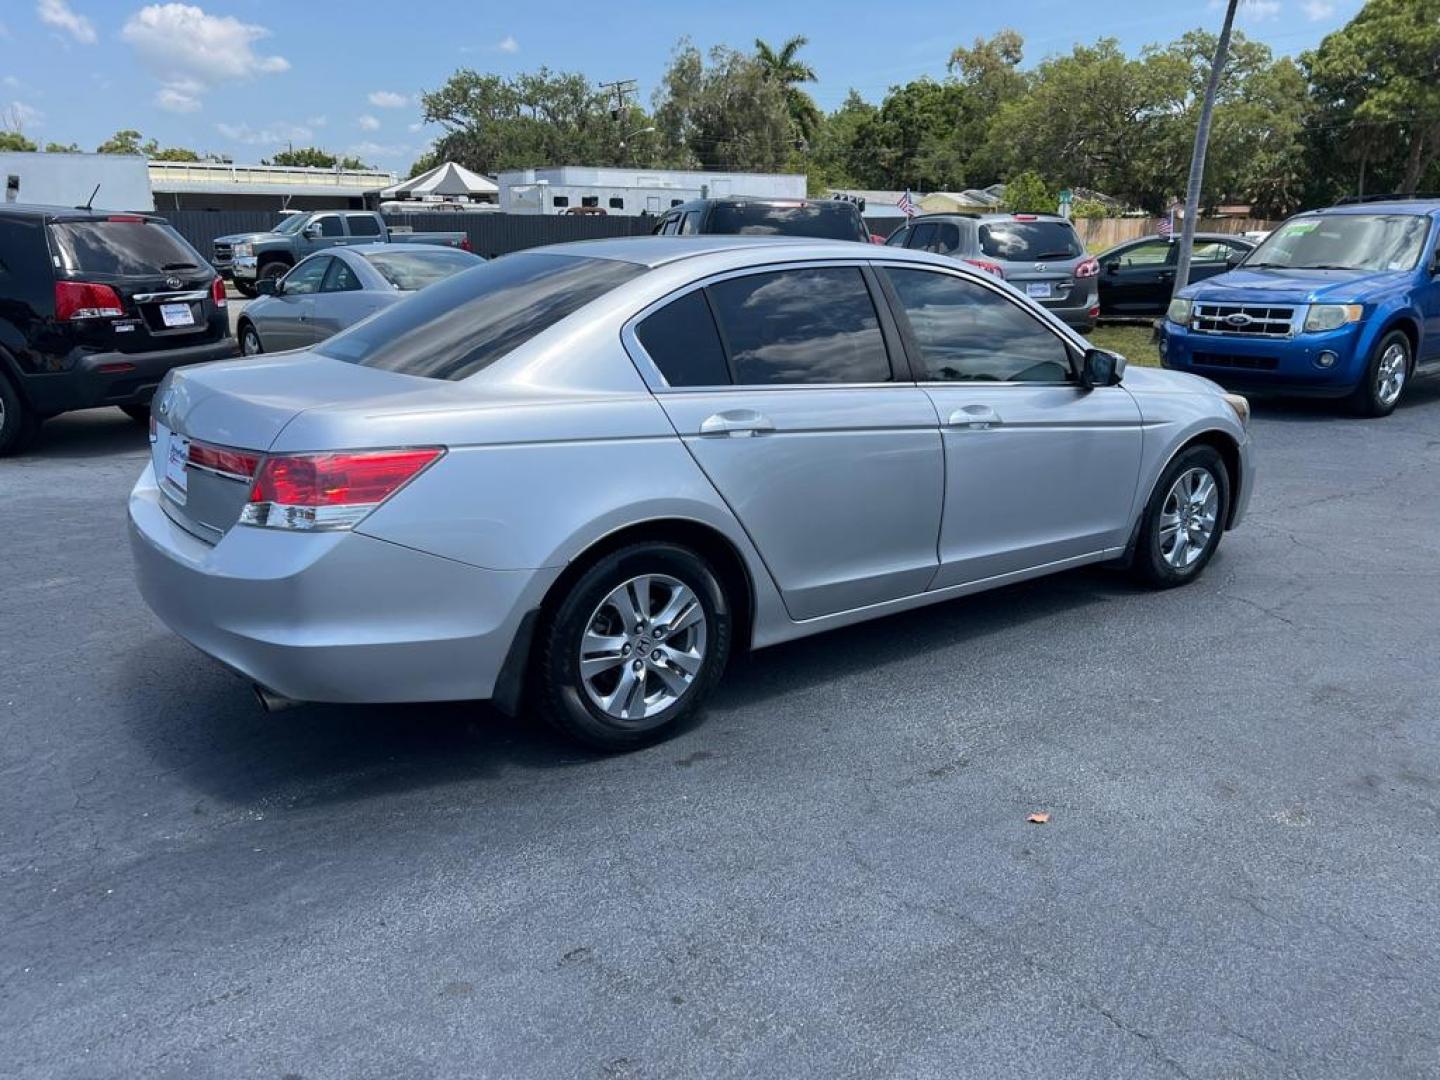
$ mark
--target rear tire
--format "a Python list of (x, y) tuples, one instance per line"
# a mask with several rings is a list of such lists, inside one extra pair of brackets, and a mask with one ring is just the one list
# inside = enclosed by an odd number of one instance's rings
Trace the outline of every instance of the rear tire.
[(1356, 415), (1367, 418), (1380, 418), (1392, 413), (1409, 384), (1413, 365), (1413, 351), (1408, 337), (1401, 330), (1393, 330), (1382, 336), (1350, 400), (1351, 409)]
[(664, 739), (697, 710), (719, 678), (729, 654), (733, 633), (731, 608), (717, 575), (705, 560), (686, 548), (664, 543), (644, 543), (623, 548), (599, 559), (576, 579), (554, 609), (545, 615), (538, 630), (534, 670), (535, 700), (544, 718), (569, 736), (603, 752), (621, 752), (640, 748)]
[(0, 457), (16, 454), (24, 450), (32, 443), (40, 425), (40, 419), (24, 402), (8, 378), (0, 372)]
[(1196, 445), (1178, 454), (1159, 479), (1146, 505), (1131, 564), (1131, 571), (1140, 583), (1158, 589), (1185, 585), (1199, 577), (1217, 549), (1230, 507), (1231, 478), (1219, 452), (1207, 445)]
[(137, 423), (148, 426), (151, 414), (150, 405), (126, 405), (118, 407), (126, 416)]

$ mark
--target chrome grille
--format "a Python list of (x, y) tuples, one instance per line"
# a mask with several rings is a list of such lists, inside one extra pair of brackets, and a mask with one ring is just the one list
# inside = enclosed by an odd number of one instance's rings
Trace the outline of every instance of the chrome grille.
[(1191, 329), (1198, 332), (1253, 337), (1288, 337), (1294, 332), (1295, 306), (1272, 306), (1245, 304), (1226, 304), (1197, 302), (1194, 306)]
[(218, 242), (214, 244), (214, 254), (213, 263), (217, 266), (229, 266), (232, 260), (232, 248), (230, 244), (226, 243), (223, 244)]

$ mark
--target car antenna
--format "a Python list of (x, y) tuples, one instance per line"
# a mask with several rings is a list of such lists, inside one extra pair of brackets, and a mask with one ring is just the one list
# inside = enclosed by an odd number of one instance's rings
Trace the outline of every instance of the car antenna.
[(87, 200), (86, 205), (75, 207), (78, 209), (91, 210), (94, 198), (95, 198), (101, 185), (97, 183), (92, 191), (91, 195)]

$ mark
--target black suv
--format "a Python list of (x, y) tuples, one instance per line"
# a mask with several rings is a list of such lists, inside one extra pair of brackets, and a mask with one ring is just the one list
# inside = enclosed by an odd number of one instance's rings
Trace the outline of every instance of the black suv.
[(0, 455), (20, 450), (43, 419), (66, 411), (114, 405), (141, 422), (148, 421), (148, 403), (162, 377), (173, 367), (231, 357), (238, 351), (230, 330), (223, 282), (205, 259), (162, 219), (150, 215), (0, 204)]
[(870, 237), (859, 207), (853, 202), (838, 199), (790, 200), (749, 197), (703, 198), (684, 203), (667, 210), (652, 232), (657, 235), (726, 234), (794, 236), (821, 239), (835, 239), (868, 242)]

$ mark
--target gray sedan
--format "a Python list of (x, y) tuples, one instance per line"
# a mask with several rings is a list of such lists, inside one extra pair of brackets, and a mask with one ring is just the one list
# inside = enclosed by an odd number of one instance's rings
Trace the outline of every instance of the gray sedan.
[(1126, 366), (995, 277), (928, 253), (835, 242), (697, 236), (593, 241), (512, 254), (439, 283), (305, 352), (172, 371), (156, 395), (153, 456), (129, 498), (132, 543), (142, 596), (172, 629), (254, 683), (263, 703), (491, 699), (506, 711), (529, 707), (592, 746), (624, 750), (664, 736), (701, 703), (735, 649), (757, 648), (1089, 563), (1122, 563), (1149, 586), (1193, 582), (1245, 510), (1253, 483), (1247, 402), (1194, 375)]
[(277, 281), (259, 281), (256, 287), (261, 296), (247, 305), (236, 326), (243, 355), (310, 347), (420, 289), (484, 262), (480, 257), (461, 250), (422, 245), (397, 243), (335, 248), (308, 256)]

